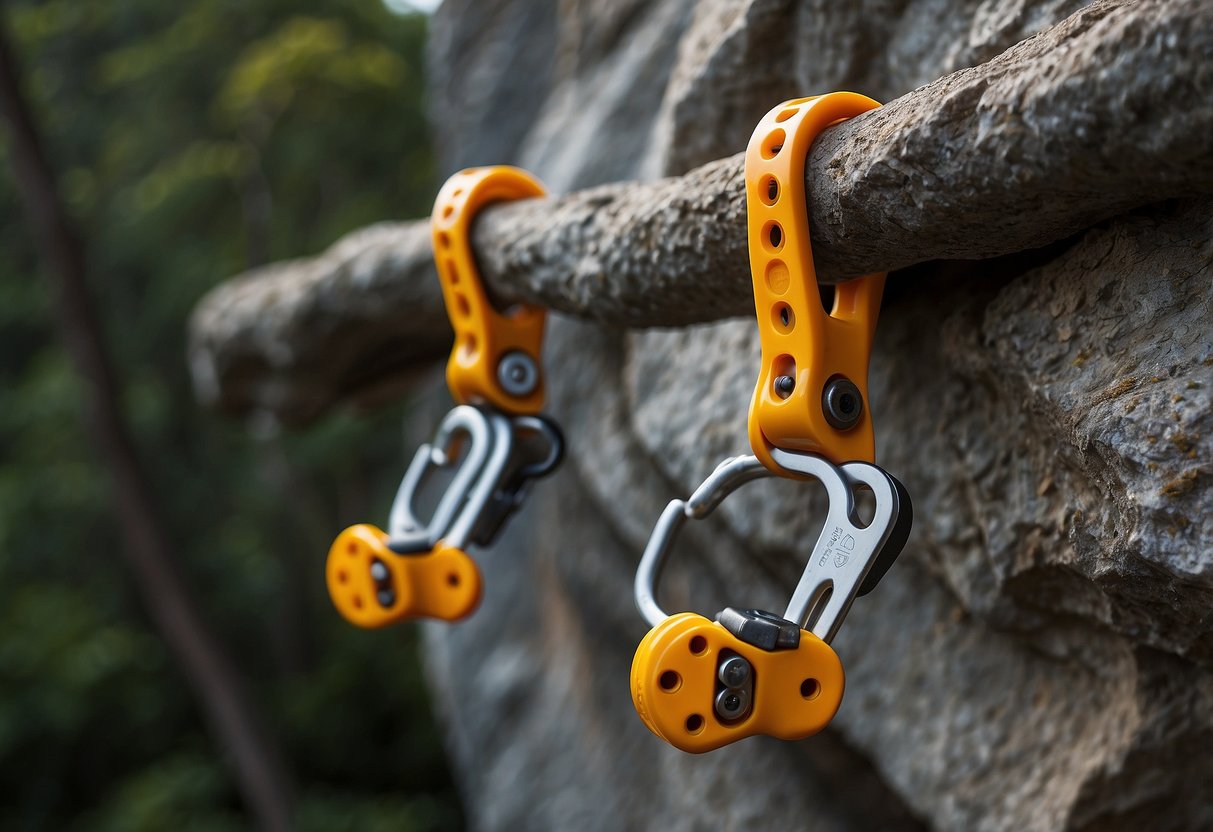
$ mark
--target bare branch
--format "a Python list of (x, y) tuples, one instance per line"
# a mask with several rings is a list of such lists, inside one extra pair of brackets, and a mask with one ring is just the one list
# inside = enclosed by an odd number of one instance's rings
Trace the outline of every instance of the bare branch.
[(8, 36), (0, 23), (0, 113), (6, 122), (13, 173), (49, 279), (54, 284), (59, 328), (67, 352), (85, 388), (89, 409), (86, 428), (110, 480), (112, 497), (124, 543), (121, 549), (147, 610), (181, 668), (210, 725), (231, 760), (235, 780), (260, 828), (286, 831), (293, 826), (293, 785), (263, 720), (252, 703), (233, 664), (199, 612), (191, 592), (173, 564), (173, 549), (121, 408), (122, 388), (113, 368), (87, 284), (85, 246), (76, 233), (58, 191), (55, 178), (21, 84)]
[(336, 400), (357, 396), (361, 401), (391, 394), (394, 387), (444, 353), (451, 338), (433, 265), (428, 222), (378, 224), (346, 236), (319, 257), (277, 264), (248, 272), (208, 295), (195, 310), (191, 327), (190, 361), (196, 388), (202, 400), (225, 411), (270, 413), (286, 422), (307, 422)]
[[(1213, 7), (1199, 0), (1134, 2), (1096, 3), (983, 65), (956, 72), (826, 132), (812, 149), (806, 178), (818, 275), (825, 283), (938, 259), (979, 259), (1039, 247), (1142, 204), (1213, 191)], [(677, 326), (752, 313), (745, 221), (741, 154), (656, 183), (611, 185), (558, 197), (487, 209), (475, 228), (474, 241), (486, 279), (499, 298), (532, 301), (565, 313), (626, 327)], [(264, 409), (288, 421), (306, 420), (336, 400), (378, 387), (410, 364), (440, 353), (449, 339), (429, 258), (425, 223), (378, 228), (348, 238), (320, 257), (244, 277), (204, 299), (195, 321), (191, 353), (204, 397), (232, 410)]]

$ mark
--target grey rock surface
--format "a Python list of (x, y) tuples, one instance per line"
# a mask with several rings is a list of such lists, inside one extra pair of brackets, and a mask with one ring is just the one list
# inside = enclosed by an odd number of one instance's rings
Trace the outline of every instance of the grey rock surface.
[[(427, 627), (432, 676), (447, 706), (474, 816), (484, 828), (788, 828), (878, 828), (924, 824), (941, 829), (1198, 828), (1212, 823), (1213, 632), (1213, 448), (1210, 391), (1213, 387), (1213, 203), (1169, 202), (1109, 221), (1045, 250), (992, 262), (927, 266), (893, 277), (879, 332), (871, 383), (881, 463), (903, 479), (915, 497), (918, 525), (901, 563), (854, 609), (836, 644), (848, 672), (848, 692), (826, 748), (752, 740), (699, 759), (681, 755), (648, 735), (631, 710), (625, 686), (631, 653), (643, 630), (629, 600), (633, 568), (656, 515), (669, 497), (688, 494), (722, 457), (746, 449), (745, 418), (757, 355), (756, 331), (747, 319), (681, 329), (627, 332), (556, 320), (548, 344), (553, 411), (570, 436), (569, 462), (558, 483), (545, 483), (508, 543), (484, 558), (495, 572), (485, 613), (459, 628)], [(993, 56), (1073, 12), (1073, 5), (907, 3), (858, 11), (833, 4), (699, 3), (677, 43), (678, 59), (666, 80), (649, 69), (632, 77), (639, 94), (663, 87), (662, 103), (631, 131), (657, 139), (640, 154), (624, 146), (611, 164), (603, 161), (595, 83), (618, 85), (622, 56), (604, 55), (610, 79), (589, 70), (565, 82), (580, 91), (575, 105), (555, 94), (544, 120), (567, 123), (558, 164), (546, 168), (542, 152), (526, 158), (558, 190), (598, 183), (604, 170), (621, 179), (678, 173), (741, 148), (768, 102), (805, 90), (856, 86), (884, 97)], [(727, 603), (781, 608), (815, 529), (820, 496), (788, 483), (759, 483), (740, 491), (681, 547), (664, 593), (670, 607), (711, 612)], [(851, 789), (837, 791), (825, 769), (852, 772)]]
[[(879, 829), (1016, 830), (1199, 829), (1213, 826), (1213, 218), (1208, 186), (1169, 190), (1186, 158), (1209, 159), (1209, 133), (1149, 128), (1162, 98), (1207, 89), (1213, 54), (1192, 53), (1190, 71), (1176, 73), (1177, 39), (1209, 19), (1209, 4), (877, 0), (856, 4), (754, 0), (486, 4), (483, 15), (448, 0), (433, 20), (436, 112), (490, 77), (496, 103), (460, 109), (443, 141), (447, 165), (518, 159), (558, 191), (680, 173), (741, 150), (757, 118), (781, 97), (850, 86), (889, 101), (948, 74), (920, 132), (903, 133), (895, 102), (813, 152), (861, 158), (863, 131), (921, 161), (917, 136), (936, 136), (952, 156), (914, 166), (846, 166), (842, 235), (879, 237), (890, 216), (932, 216), (934, 197), (892, 208), (888, 194), (953, 195), (952, 207), (1002, 188), (1011, 169), (1041, 177), (1032, 210), (1052, 229), (1058, 177), (1101, 209), (1034, 241), (1023, 216), (974, 215), (995, 259), (924, 263), (891, 276), (871, 367), (879, 463), (904, 481), (915, 500), (916, 528), (898, 565), (854, 608), (835, 644), (847, 670), (847, 696), (830, 730), (800, 744), (757, 739), (695, 758), (652, 737), (631, 709), (627, 667), (645, 628), (630, 599), (633, 571), (654, 520), (670, 497), (687, 495), (722, 457), (747, 450), (744, 424), (759, 352), (752, 317), (671, 329), (630, 330), (560, 317), (551, 320), (546, 354), (551, 412), (569, 437), (569, 458), (482, 562), (487, 594), (481, 611), (460, 626), (426, 626), (427, 665), (473, 822), (479, 829)], [(782, 608), (816, 530), (822, 499), (812, 486), (768, 481), (747, 486), (685, 535), (662, 591), (667, 607), (712, 613), (726, 604)], [(240, 324), (271, 288), (289, 294), (308, 280), (356, 279), (358, 258), (329, 255), (244, 286), (227, 313), (195, 323), (213, 343), (257, 339), (289, 348), (288, 329)], [(252, 388), (278, 378), (277, 394), (318, 410), (342, 396), (333, 384), (367, 368), (315, 375), (324, 391), (306, 392), (307, 359), (283, 359), (283, 374), (236, 374), (199, 372), (231, 409), (290, 413)], [(363, 321), (385, 340), (416, 334), (415, 361), (442, 351), (433, 290), (395, 277), (356, 284), (354, 298), (399, 300), (392, 324)], [(1078, 131), (1068, 166), (1049, 166), (1063, 115), (1104, 117), (1077, 102), (1075, 89), (1103, 91), (1128, 132)], [(1122, 154), (1133, 161), (1133, 201), (1111, 203), (1097, 192)], [(332, 346), (344, 316), (317, 304), (317, 353)], [(565, 263), (555, 278), (598, 274), (600, 298), (617, 287), (601, 264)], [(492, 73), (504, 43), (544, 70)], [(745, 283), (732, 283), (709, 317), (744, 313)], [(509, 266), (524, 275), (537, 256), (521, 240)], [(1007, 71), (967, 85), (981, 72), (1019, 65), (1039, 68), (1033, 79)], [(443, 396), (430, 385), (425, 394), (436, 422)], [(405, 372), (389, 366), (374, 377), (400, 383)], [(1202, 94), (1184, 118), (1213, 110)], [(484, 218), (501, 230), (513, 222), (504, 212)], [(1023, 159), (985, 152), (994, 146), (1017, 148)], [(729, 182), (728, 159), (707, 171)], [(709, 244), (688, 240), (688, 258)]]

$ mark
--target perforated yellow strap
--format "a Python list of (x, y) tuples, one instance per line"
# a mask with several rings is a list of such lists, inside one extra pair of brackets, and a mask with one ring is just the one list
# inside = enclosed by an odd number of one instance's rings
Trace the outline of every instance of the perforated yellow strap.
[[(455, 333), (455, 343), (448, 362), (446, 377), (451, 394), (458, 403), (488, 403), (508, 414), (537, 414), (545, 401), (540, 352), (546, 315), (542, 308), (520, 304), (503, 313), (495, 309), (489, 301), (477, 267), (470, 241), (471, 225), (478, 211), (490, 203), (542, 196), (546, 192), (540, 182), (522, 169), (506, 166), (465, 169), (449, 178), (438, 195), (432, 215), (433, 249), (446, 307)], [(516, 384), (508, 384), (508, 374), (514, 374)], [(512, 394), (507, 387), (525, 392)], [(503, 384), (502, 375), (507, 373), (507, 384)]]
[[(885, 274), (872, 274), (836, 286), (832, 312), (827, 314), (822, 305), (812, 256), (804, 180), (807, 156), (814, 139), (825, 128), (879, 106), (877, 102), (862, 95), (843, 92), (785, 102), (768, 113), (754, 131), (747, 149), (745, 167), (750, 259), (762, 355), (761, 369), (749, 413), (749, 435), (754, 454), (773, 472), (793, 477), (770, 458), (772, 447), (818, 453), (833, 462), (874, 461), (874, 437), (868, 397), (868, 366)], [(843, 411), (856, 419), (839, 419), (839, 411)], [(846, 379), (855, 386), (830, 383)], [(829, 391), (832, 405), (822, 401)]]

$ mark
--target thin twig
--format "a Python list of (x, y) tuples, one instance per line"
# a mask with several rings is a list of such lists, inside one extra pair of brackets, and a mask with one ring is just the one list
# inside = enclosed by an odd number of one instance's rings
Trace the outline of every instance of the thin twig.
[(173, 563), (173, 548), (119, 404), (123, 396), (86, 283), (86, 250), (64, 207), (49, 160), (18, 78), (18, 69), (7, 34), (0, 20), (0, 110), (7, 125), (13, 174), (44, 262), (46, 277), (55, 283), (59, 329), (70, 358), (85, 385), (89, 409), (87, 428), (111, 484), (111, 491), (125, 545), (120, 548), (151, 617), (181, 667), (212, 728), (232, 760), (236, 781), (261, 829), (286, 831), (292, 828), (292, 786), (262, 720), (245, 693), (238, 673), (200, 614), (192, 596)]

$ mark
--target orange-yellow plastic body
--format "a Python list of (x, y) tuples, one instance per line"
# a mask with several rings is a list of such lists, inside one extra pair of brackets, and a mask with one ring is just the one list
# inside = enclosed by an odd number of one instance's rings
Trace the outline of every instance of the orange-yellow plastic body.
[[(439, 192), (432, 215), (433, 251), (446, 307), (456, 337), (447, 367), (446, 378), (451, 395), (459, 404), (487, 402), (506, 414), (531, 415), (539, 412), (545, 399), (540, 354), (546, 316), (543, 308), (520, 304), (503, 313), (492, 307), (480, 276), (470, 243), (470, 229), (478, 210), (491, 203), (541, 196), (546, 192), (540, 182), (522, 169), (505, 166), (466, 169), (450, 177)], [(529, 355), (540, 375), (533, 392), (521, 397), (510, 395), (497, 379), (498, 362), (504, 354), (517, 350)]]
[[(482, 591), (481, 575), (473, 560), (460, 549), (440, 543), (427, 553), (400, 555), (387, 548), (387, 534), (373, 525), (359, 524), (348, 528), (337, 537), (329, 551), (326, 568), (326, 581), (332, 601), (342, 616), (352, 624), (365, 628), (380, 628), (406, 619), (425, 618), (455, 621), (470, 615), (478, 606)], [(371, 576), (371, 564), (376, 559), (388, 566), (390, 585), (395, 597), (391, 607), (381, 606), (376, 595), (377, 588)]]
[[(807, 631), (802, 631), (799, 648), (767, 652), (740, 640), (721, 625), (695, 613), (678, 613), (649, 631), (636, 650), (631, 671), (631, 690), (635, 709), (653, 733), (683, 751), (694, 753), (710, 751), (753, 735), (767, 735), (786, 740), (804, 739), (824, 729), (840, 707), (845, 679), (841, 662), (831, 647)], [(729, 725), (715, 716), (716, 670), (721, 650), (731, 650), (752, 663), (754, 686), (751, 712), (745, 719)]]
[[(786, 102), (770, 111), (756, 127), (747, 149), (745, 167), (750, 262), (762, 354), (761, 369), (749, 411), (749, 437), (754, 454), (773, 472), (793, 477), (770, 459), (772, 447), (816, 453), (835, 463), (874, 460), (874, 439), (867, 379), (870, 354), (885, 278), (883, 273), (864, 276), (836, 286), (832, 312), (827, 314), (822, 305), (811, 251), (804, 166), (813, 141), (824, 128), (879, 106), (877, 102), (859, 94), (840, 92)], [(844, 432), (831, 426), (823, 416), (822, 395), (828, 381), (841, 374), (857, 386), (864, 400), (860, 422)], [(788, 374), (796, 380), (792, 394), (782, 399), (775, 388), (775, 378)]]

